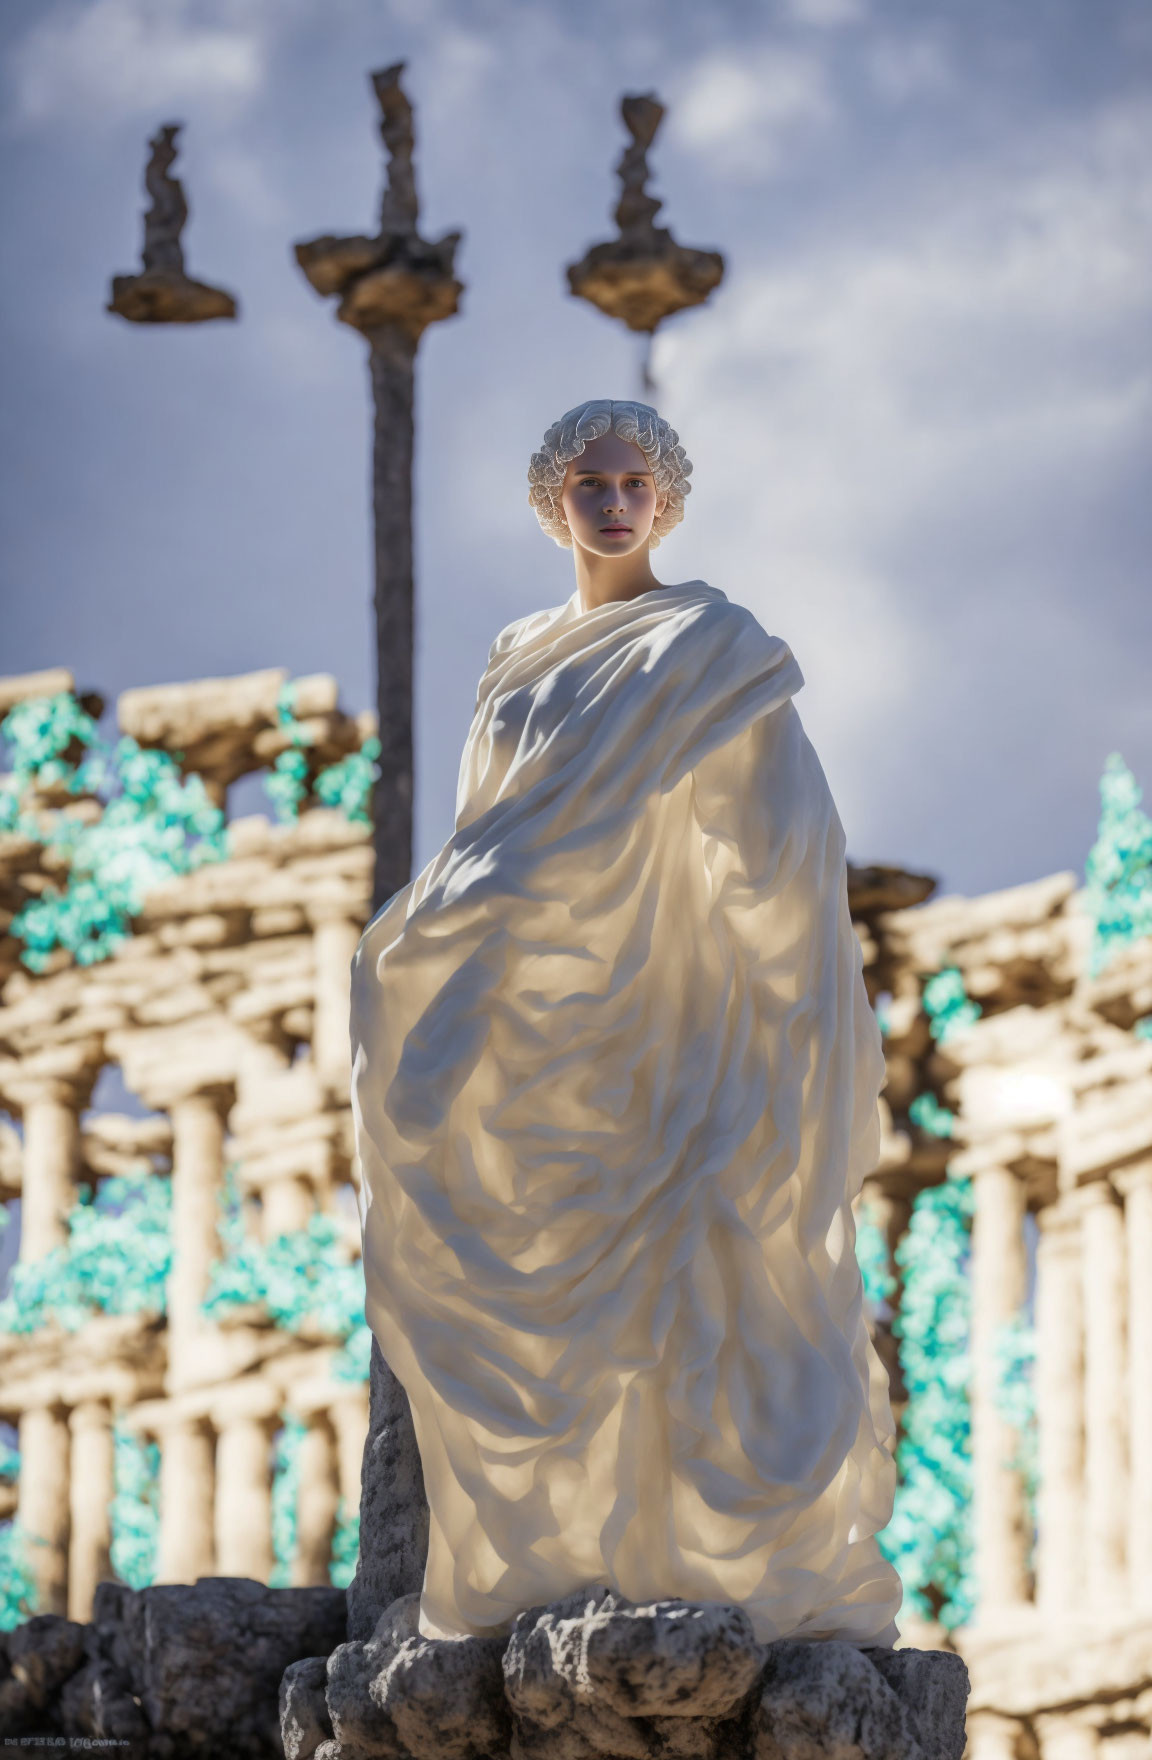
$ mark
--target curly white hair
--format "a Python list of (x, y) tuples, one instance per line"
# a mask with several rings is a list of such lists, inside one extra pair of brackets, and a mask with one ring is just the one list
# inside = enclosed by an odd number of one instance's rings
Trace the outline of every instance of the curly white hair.
[(586, 443), (611, 431), (640, 447), (653, 474), (657, 494), (667, 491), (668, 498), (664, 510), (655, 517), (648, 544), (652, 549), (682, 520), (692, 467), (674, 429), (650, 406), (641, 402), (599, 399), (587, 401), (570, 410), (546, 430), (541, 448), (532, 455), (528, 473), (530, 504), (534, 507), (542, 529), (561, 547), (572, 548), (572, 539), (563, 510), (561, 495), (567, 465), (584, 451)]

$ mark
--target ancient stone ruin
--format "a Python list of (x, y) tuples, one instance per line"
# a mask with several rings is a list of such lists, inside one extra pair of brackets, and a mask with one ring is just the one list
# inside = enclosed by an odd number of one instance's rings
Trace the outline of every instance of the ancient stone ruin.
[[(1152, 1042), (1132, 1029), (1152, 1012), (1152, 939), (1136, 940), (1091, 976), (1092, 925), (1071, 872), (978, 898), (932, 897), (932, 881), (891, 868), (851, 868), (849, 898), (889, 1056), (882, 1155), (861, 1202), (861, 1221), (896, 1249), (895, 1281), (874, 1314), (899, 1416), (910, 1410), (894, 1343), (913, 1282), (904, 1250), (926, 1194), (964, 1187), (971, 1197), (970, 1461), (976, 1615), (951, 1628), (932, 1606), (902, 1621), (905, 1647), (891, 1654), (831, 1644), (758, 1646), (734, 1610), (620, 1603), (601, 1589), (525, 1614), (508, 1642), (437, 1645), (414, 1631), (422, 1494), (395, 1391), (376, 1350), (355, 1372), (324, 1304), (299, 1324), (277, 1324), (268, 1304), (202, 1307), (221, 1256), (221, 1196), (232, 1177), (253, 1251), (329, 1217), (351, 1264), (361, 1246), (348, 1094), (348, 966), (372, 897), (369, 826), (307, 792), (318, 773), (361, 749), (373, 726), (341, 711), (332, 679), (296, 680), (285, 716), (285, 675), (272, 672), (125, 693), (118, 722), (143, 751), (169, 752), (222, 805), (232, 784), (296, 751), (306, 774), (297, 818), (233, 818), (220, 857), (149, 888), (123, 942), (87, 966), (60, 946), (29, 971), (18, 914), (65, 877), (60, 850), (18, 828), (0, 833), (0, 1101), (14, 1122), (0, 1133), (0, 1201), (21, 1200), (21, 1267), (64, 1249), (78, 1192), (133, 1169), (171, 1182), (171, 1256), (161, 1308), (0, 1331), (0, 1416), (19, 1431), (19, 1479), (0, 1495), (26, 1546), (32, 1615), (0, 1635), (0, 1728), (13, 1754), (80, 1737), (135, 1755), (439, 1756), (475, 1760), (615, 1756), (875, 1760), (1136, 1760), (1152, 1750)], [(150, 1584), (119, 1581), (112, 1563), (116, 1425), (159, 1447), (158, 1529)], [(1004, 1400), (1002, 1343), (1030, 1296), (1036, 1353), (1032, 1461)], [(276, 1581), (274, 1439), (289, 1421), (299, 1427), (290, 1581)], [(0, 709), (72, 689), (64, 673), (0, 682)], [(337, 1582), (333, 1541), (346, 1514), (359, 1510), (359, 1570)], [(111, 1068), (138, 1106), (92, 1110)], [(45, 814), (60, 804), (46, 771), (25, 810)], [(927, 985), (954, 973), (950, 1030)]]

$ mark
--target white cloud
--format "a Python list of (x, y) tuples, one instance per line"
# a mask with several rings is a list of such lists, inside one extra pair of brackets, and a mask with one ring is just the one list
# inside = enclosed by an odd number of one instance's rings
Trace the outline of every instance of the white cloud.
[[(1152, 433), (1152, 372), (1145, 343), (1152, 312), (1152, 105), (1119, 108), (1032, 144), (1025, 162), (990, 164), (965, 178), (945, 168), (887, 236), (823, 236), (783, 266), (736, 272), (707, 322), (685, 323), (658, 341), (655, 366), (662, 401), (696, 465), (696, 492), (682, 543), (709, 562), (701, 571), (792, 642), (802, 667), (818, 656), (818, 683), (805, 695), (819, 750), (829, 755), (848, 818), (867, 820), (892, 780), (877, 769), (877, 751), (906, 748), (907, 730), (941, 713), (927, 680), (939, 676), (940, 642), (960, 613), (995, 623), (1000, 654), (1022, 641), (1021, 703), (1047, 689), (1036, 654), (1085, 617), (1084, 582), (1072, 579), (1047, 536), (1053, 513), (1088, 482), (1103, 490)], [(966, 579), (949, 556), (958, 536), (990, 556), (983, 578)], [(945, 674), (942, 697), (962, 688)]]
[(265, 69), (264, 46), (252, 9), (239, 0), (227, 7), (210, 8), (187, 0), (81, 0), (47, 11), (16, 44), (9, 55), (8, 72), (17, 122), (36, 124), (72, 117), (80, 120), (154, 111), (192, 99), (247, 99), (262, 85)]
[(756, 177), (771, 172), (781, 160), (783, 148), (797, 133), (822, 126), (834, 116), (834, 106), (823, 66), (815, 56), (792, 49), (763, 47), (744, 54), (728, 49), (715, 51), (699, 60), (673, 96), (668, 127), (684, 144), (709, 160), (721, 176)]

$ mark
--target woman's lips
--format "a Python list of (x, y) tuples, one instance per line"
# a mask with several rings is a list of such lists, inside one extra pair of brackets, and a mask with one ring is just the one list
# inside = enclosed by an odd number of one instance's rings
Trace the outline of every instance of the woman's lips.
[(616, 525), (600, 528), (601, 533), (625, 533), (631, 531), (630, 527), (622, 525)]

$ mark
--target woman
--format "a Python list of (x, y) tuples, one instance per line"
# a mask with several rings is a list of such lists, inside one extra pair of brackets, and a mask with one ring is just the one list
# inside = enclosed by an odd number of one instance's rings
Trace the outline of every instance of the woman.
[(761, 1641), (789, 1635), (891, 1645), (901, 1587), (873, 1537), (891, 1515), (894, 1473), (887, 1380), (866, 1333), (850, 1203), (878, 1154), (883, 1053), (848, 912), (844, 834), (819, 762), (790, 700), (804, 680), (788, 646), (702, 580), (666, 586), (652, 576), (649, 552), (682, 517), (690, 467), (672, 429), (648, 405), (596, 400), (566, 413), (530, 463), (530, 497), (544, 531), (574, 553), (577, 588), (565, 605), (515, 621), (493, 643), (461, 764), (455, 832), (438, 855), (368, 926), (353, 966), (352, 1032), (368, 1321), (411, 1403), (432, 1518), (419, 1628), (426, 1637), (504, 1634), (520, 1611), (602, 1583), (637, 1601), (675, 1596), (744, 1606)]

